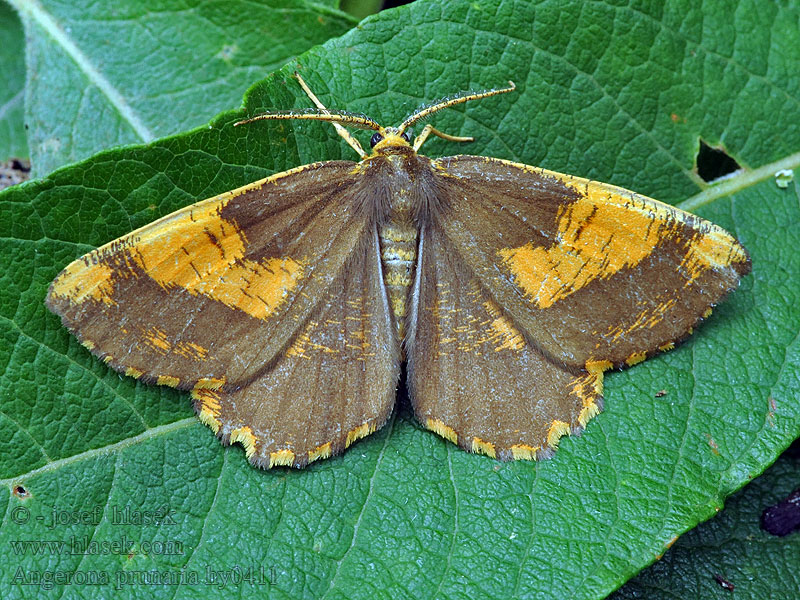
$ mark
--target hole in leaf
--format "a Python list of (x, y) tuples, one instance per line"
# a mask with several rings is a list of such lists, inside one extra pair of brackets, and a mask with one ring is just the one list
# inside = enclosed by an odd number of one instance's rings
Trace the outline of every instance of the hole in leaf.
[(17, 485), (15, 486), (14, 487), (14, 493), (17, 497), (22, 498), (26, 498), (30, 496), (30, 492), (22, 485)]
[(413, 0), (384, 0), (382, 4), (382, 10), (393, 8), (410, 4)]
[(697, 172), (704, 181), (709, 182), (713, 181), (737, 171), (741, 168), (737, 162), (721, 148), (715, 148), (708, 145), (702, 140), (700, 140), (700, 145), (696, 160)]

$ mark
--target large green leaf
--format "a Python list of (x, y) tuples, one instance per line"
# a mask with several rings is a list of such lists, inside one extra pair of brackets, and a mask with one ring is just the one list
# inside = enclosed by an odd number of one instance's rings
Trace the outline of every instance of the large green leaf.
[[(244, 112), (310, 105), (288, 75), (298, 67), (326, 105), (369, 113), (384, 124), (396, 123), (421, 102), (463, 89), (517, 83), (519, 92), (447, 111), (435, 118), (437, 128), (477, 138), (463, 147), (435, 139), (425, 146), (429, 155), (463, 152), (498, 156), (600, 179), (685, 205), (734, 232), (751, 251), (754, 272), (681, 348), (606, 378), (606, 409), (579, 438), (565, 439), (552, 461), (503, 464), (459, 450), (415, 424), (404, 401), (387, 427), (351, 448), (345, 455), (299, 471), (250, 469), (240, 449), (224, 450), (190, 413), (188, 397), (169, 390), (146, 387), (110, 371), (75, 342), (41, 304), (48, 284), (62, 266), (85, 251), (188, 203), (311, 160), (353, 157), (350, 149), (323, 123), (263, 123), (235, 129), (230, 126), (242, 113), (224, 113), (209, 127), (143, 146), (112, 150), (0, 195), (0, 298), (2, 397), (0, 448), (5, 510), (0, 543), (16, 551), (0, 582), (0, 593), (10, 597), (41, 590), (13, 579), (58, 571), (96, 573), (110, 584), (56, 586), (50, 594), (112, 596), (117, 581), (123, 595), (198, 597), (218, 591), (204, 581), (178, 587), (153, 578), (206, 578), (207, 572), (264, 567), (269, 584), (241, 581), (238, 594), (269, 593), (273, 597), (406, 598), (602, 597), (662, 554), (678, 535), (719, 511), (725, 498), (769, 465), (800, 431), (800, 407), (797, 402), (800, 318), (798, 186), (777, 187), (773, 173), (800, 164), (798, 120), (798, 10), (760, 2), (720, 11), (718, 4), (616, 5), (484, 1), (445, 4), (423, 1), (367, 19), (359, 28), (304, 55), (293, 65), (252, 89)], [(725, 147), (747, 171), (709, 189), (693, 171), (699, 137)], [(54, 546), (23, 552), (18, 540), (72, 540), (131, 541), (122, 553), (69, 554)], [(168, 506), (174, 524), (123, 525), (113, 516), (126, 508), (156, 510)], [(66, 522), (48, 530), (54, 509)]]
[(221, 110), (238, 106), (248, 85), (310, 47), (345, 32), (354, 24), (350, 16), (310, 0), (160, 0), (156, 2), (76, 0), (65, 2), (58, 0), (8, 0), (20, 13), (25, 28), (28, 71), (25, 112), (34, 175), (43, 175), (58, 167), (115, 145), (145, 142), (201, 124)]
[(25, 73), (25, 64), (23, 50), (23, 34), (21, 24), (16, 14), (4, 1), (0, 0), (0, 82), (4, 82), (0, 86), (0, 162), (10, 158), (27, 158), (28, 151), (23, 122), (23, 108)]
[(800, 484), (800, 444), (796, 444), (769, 469), (745, 488), (729, 498), (724, 511), (680, 538), (661, 560), (629, 581), (613, 596), (613, 600), (669, 598), (679, 599), (696, 598), (731, 598), (730, 594), (714, 577), (719, 576), (734, 586), (735, 598), (796, 598), (800, 589), (800, 573), (797, 568), (800, 555), (800, 535), (796, 534), (780, 537), (772, 535), (760, 528), (760, 518), (764, 510), (785, 500)]

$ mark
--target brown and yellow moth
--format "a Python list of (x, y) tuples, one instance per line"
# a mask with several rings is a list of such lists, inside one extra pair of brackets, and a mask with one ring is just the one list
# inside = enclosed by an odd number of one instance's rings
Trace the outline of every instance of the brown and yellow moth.
[[(562, 434), (579, 432), (601, 410), (603, 371), (636, 363), (682, 339), (751, 270), (748, 254), (736, 239), (720, 227), (668, 205), (618, 187), (495, 158), (461, 155), (430, 159), (417, 153), (430, 134), (458, 143), (472, 140), (442, 133), (428, 123), (412, 143), (410, 126), (438, 111), (468, 101), (513, 91), (514, 87), (459, 94), (418, 109), (397, 127), (384, 127), (366, 116), (327, 110), (297, 76), (316, 109), (266, 113), (246, 120), (304, 119), (331, 122), (362, 160), (317, 162), (274, 175), (182, 209), (76, 259), (51, 284), (46, 304), (81, 342), (114, 369), (146, 382), (190, 390), (198, 416), (226, 443), (240, 442), (254, 466), (301, 466), (337, 454), (383, 425), (392, 411), (402, 360), (408, 359), (407, 384), (417, 420), (461, 448), (503, 460), (544, 458), (552, 454)], [(368, 155), (345, 126), (374, 130)]]

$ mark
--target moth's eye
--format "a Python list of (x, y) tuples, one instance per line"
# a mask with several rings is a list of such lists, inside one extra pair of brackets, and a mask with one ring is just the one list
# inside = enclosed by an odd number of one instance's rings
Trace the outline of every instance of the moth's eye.
[(370, 146), (373, 147), (378, 144), (382, 139), (383, 141), (383, 137), (380, 133), (376, 132), (372, 137), (370, 141)]
[(410, 130), (408, 131), (404, 131), (401, 135), (401, 136), (406, 142), (410, 142), (411, 140), (410, 135), (411, 137), (411, 133)]

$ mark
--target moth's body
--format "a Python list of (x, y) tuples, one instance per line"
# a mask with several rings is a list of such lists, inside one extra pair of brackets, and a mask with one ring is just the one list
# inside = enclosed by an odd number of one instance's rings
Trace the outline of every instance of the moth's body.
[(418, 178), (423, 170), (430, 167), (408, 145), (406, 141), (400, 138), (391, 145), (386, 144), (376, 151), (374, 156), (365, 160), (360, 166), (368, 177), (380, 178), (386, 182), (385, 189), (388, 199), (385, 214), (379, 217), (377, 225), (380, 244), (384, 281), (395, 324), (398, 340), (403, 341), (405, 337), (405, 321), (407, 314), (409, 293), (413, 284), (419, 236), (418, 222), (419, 210)]
[[(384, 128), (367, 117), (327, 111), (298, 77), (319, 111), (270, 113), (255, 119), (313, 119), (331, 122), (362, 158), (360, 162), (328, 161), (296, 168), (188, 206), (73, 261), (52, 283), (46, 304), (84, 344), (113, 368), (144, 381), (191, 390), (197, 415), (226, 443), (241, 442), (252, 464), (301, 466), (338, 453), (382, 425), (392, 412), (402, 358), (408, 358), (408, 386), (415, 415), (422, 424), (462, 448), (504, 460), (544, 458), (552, 454), (562, 434), (579, 432), (601, 409), (603, 370), (634, 364), (682, 339), (751, 269), (746, 250), (722, 228), (662, 203), (613, 186), (493, 158), (463, 155), (431, 159), (416, 153), (429, 134), (461, 142), (428, 126), (411, 144), (408, 126), (444, 107), (514, 89), (467, 93), (419, 109), (396, 128)], [(369, 156), (341, 124), (376, 130)]]

